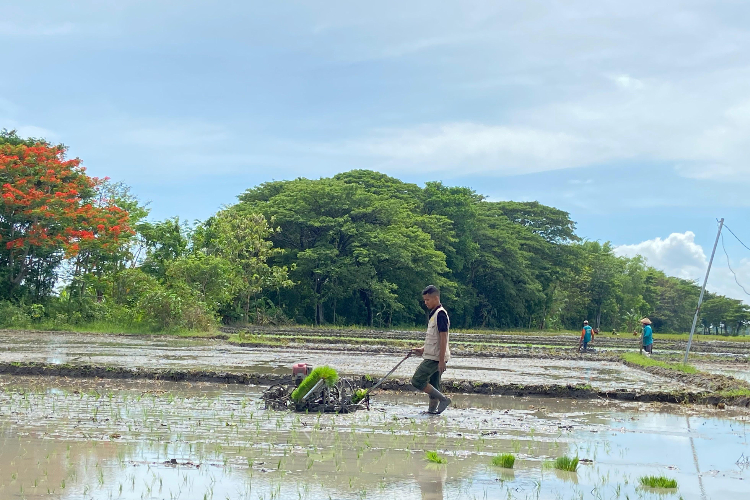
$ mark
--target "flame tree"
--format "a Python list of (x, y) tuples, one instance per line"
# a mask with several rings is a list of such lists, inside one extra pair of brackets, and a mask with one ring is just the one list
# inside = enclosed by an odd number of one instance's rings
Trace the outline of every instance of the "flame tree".
[(66, 147), (60, 145), (54, 146), (42, 140), (20, 138), (12, 131), (3, 130), (0, 134), (0, 299), (22, 299), (29, 296), (35, 301), (52, 292), (60, 263), (66, 258), (74, 260), (77, 273), (94, 272), (106, 259), (106, 255), (122, 251), (123, 241), (133, 235), (127, 211), (101, 195), (105, 180), (88, 176), (79, 159), (66, 159)]

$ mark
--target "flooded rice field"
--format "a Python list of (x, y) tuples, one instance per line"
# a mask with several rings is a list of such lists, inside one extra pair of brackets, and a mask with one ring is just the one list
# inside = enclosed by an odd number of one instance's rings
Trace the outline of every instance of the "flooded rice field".
[[(306, 362), (316, 366), (328, 364), (343, 374), (381, 376), (387, 373), (404, 355), (351, 352), (332, 346), (327, 350), (307, 350), (303, 347), (257, 348), (240, 347), (220, 341), (172, 338), (162, 336), (148, 337), (20, 332), (0, 332), (0, 362), (36, 362), (64, 364), (94, 364), (102, 366), (178, 369), (208, 369), (216, 371), (288, 374), (293, 363)], [(598, 390), (647, 390), (655, 387), (663, 391), (695, 388), (616, 363), (591, 360), (561, 360), (549, 359), (535, 361), (525, 358), (489, 358), (456, 356), (450, 362), (444, 379), (478, 382), (490, 382), (508, 384), (551, 384), (566, 385), (587, 384)], [(394, 373), (395, 377), (409, 378), (420, 360), (408, 360)]]
[[(0, 385), (0, 498), (119, 499), (360, 499), (617, 499), (746, 499), (750, 490), (750, 420), (747, 411), (713, 410), (689, 406), (486, 396), (455, 396), (455, 407), (436, 417), (422, 413), (427, 402), (417, 394), (391, 393), (376, 395), (372, 409), (347, 415), (299, 414), (264, 410), (259, 398), (262, 388), (219, 384), (87, 380), (1, 376)], [(663, 475), (678, 481), (677, 490), (652, 490), (639, 485), (640, 476)], [(549, 467), (550, 461), (564, 455), (585, 459), (576, 472), (561, 472)], [(513, 453), (516, 458), (514, 469), (504, 470), (490, 464), (497, 453)], [(435, 451), (447, 461), (444, 465), (427, 462), (426, 451)]]
[(698, 370), (721, 375), (731, 376), (745, 381), (750, 382), (750, 365), (744, 364), (701, 363), (694, 363), (694, 365)]

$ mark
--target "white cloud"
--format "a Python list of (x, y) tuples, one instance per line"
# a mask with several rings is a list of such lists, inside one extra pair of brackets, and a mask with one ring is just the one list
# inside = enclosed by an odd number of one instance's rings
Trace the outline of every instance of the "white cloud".
[(595, 161), (600, 153), (597, 147), (584, 138), (561, 132), (548, 131), (526, 127), (492, 126), (468, 122), (458, 122), (422, 126), (414, 128), (382, 130), (369, 139), (348, 142), (340, 146), (331, 145), (326, 149), (343, 153), (371, 156), (393, 165), (408, 165), (410, 170), (423, 171), (433, 171), (438, 170), (463, 175), (475, 172), (490, 172), (508, 174), (550, 170), (570, 167), (572, 158)]
[[(625, 75), (614, 77), (615, 85), (601, 91), (587, 93), (575, 100), (553, 100), (546, 104), (516, 110), (495, 123), (474, 120), (422, 124), (404, 127), (374, 130), (358, 140), (327, 144), (322, 150), (368, 157), (404, 171), (440, 170), (448, 174), (478, 173), (508, 175), (639, 160), (672, 164), (678, 174), (684, 177), (750, 183), (750, 142), (746, 139), (750, 134), (750, 87), (739, 89), (736, 82), (743, 79), (750, 80), (750, 66), (731, 75), (715, 74), (693, 77), (680, 82), (653, 78), (646, 86), (641, 80)], [(716, 90), (706, 94), (706, 87), (712, 87)]]
[(617, 255), (632, 257), (636, 255), (641, 255), (648, 261), (649, 265), (661, 270), (670, 275), (686, 279), (696, 280), (705, 273), (707, 258), (702, 247), (695, 242), (695, 234), (690, 231), (683, 233), (673, 233), (665, 239), (657, 238), (632, 245), (624, 245), (616, 247), (615, 251)]
[(644, 86), (642, 81), (632, 77), (624, 74), (610, 77), (618, 86), (624, 89), (641, 90)]
[(57, 23), (44, 23), (26, 24), (18, 23), (0, 22), (0, 36), (52, 36), (69, 34), (74, 32), (74, 26), (71, 22)]
[[(672, 233), (666, 239), (657, 238), (630, 245), (623, 245), (616, 247), (614, 251), (618, 255), (630, 257), (637, 255), (643, 256), (649, 265), (663, 271), (669, 275), (695, 281), (702, 285), (708, 264), (708, 252), (700, 245), (695, 242), (695, 234), (690, 231), (683, 233)], [(717, 248), (707, 286), (709, 291), (749, 302), (750, 298), (735, 281), (735, 277), (727, 265), (727, 257), (720, 242)], [(746, 258), (735, 260), (730, 259), (731, 266), (740, 284), (747, 288), (750, 283), (750, 259)]]

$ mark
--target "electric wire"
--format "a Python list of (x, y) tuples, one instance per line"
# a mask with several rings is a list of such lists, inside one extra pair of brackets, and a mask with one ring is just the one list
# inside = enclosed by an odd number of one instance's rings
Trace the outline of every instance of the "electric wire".
[(741, 245), (743, 245), (746, 249), (750, 250), (750, 247), (743, 242), (725, 223), (724, 226), (738, 241)]
[(727, 264), (729, 269), (733, 275), (734, 279), (737, 284), (745, 293), (745, 294), (750, 295), (750, 292), (747, 291), (743, 285), (739, 282), (736, 274), (732, 268), (730, 264), (730, 261), (724, 243), (723, 233), (721, 236), (721, 241), (723, 250), (725, 254), (727, 260)]

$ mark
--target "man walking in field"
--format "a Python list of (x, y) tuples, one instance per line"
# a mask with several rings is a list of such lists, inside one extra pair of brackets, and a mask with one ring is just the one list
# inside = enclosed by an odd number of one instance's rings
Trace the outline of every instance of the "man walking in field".
[(583, 328), (581, 333), (581, 337), (579, 343), (579, 351), (581, 350), (586, 351), (589, 343), (593, 340), (593, 329), (589, 325), (588, 321), (585, 319)]
[(651, 326), (652, 322), (649, 318), (644, 318), (640, 321), (643, 327), (642, 340), (643, 351), (644, 350), (647, 356), (651, 357), (653, 346), (653, 331)]
[(424, 391), (430, 397), (428, 412), (434, 414), (440, 414), (450, 405), (451, 399), (440, 393), (440, 382), (442, 373), (447, 369), (446, 364), (450, 358), (449, 339), (449, 330), (450, 322), (447, 312), (443, 307), (440, 301), (440, 292), (434, 285), (430, 285), (423, 290), (423, 300), (429, 311), (428, 323), (424, 347), (412, 349), (412, 354), (422, 356), (423, 360), (417, 369), (412, 379), (412, 385), (418, 390)]

